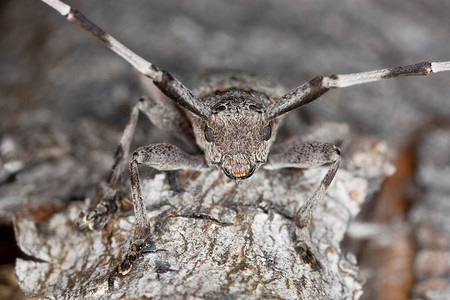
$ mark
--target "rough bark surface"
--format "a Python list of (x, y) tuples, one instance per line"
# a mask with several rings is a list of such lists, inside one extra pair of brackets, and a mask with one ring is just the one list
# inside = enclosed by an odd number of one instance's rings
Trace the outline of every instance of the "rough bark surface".
[[(36, 219), (43, 221), (69, 201), (83, 199), (112, 165), (113, 155), (131, 107), (143, 93), (136, 75), (128, 65), (93, 38), (68, 22), (40, 1), (4, 0), (0, 5), (0, 157), (0, 299), (23, 299), (24, 295), (18, 288), (13, 270), (16, 258), (25, 256), (16, 248), (11, 222), (14, 215), (23, 210)], [(318, 75), (356, 72), (409, 64), (427, 60), (449, 60), (450, 1), (391, 0), (345, 1), (314, 0), (252, 1), (165, 1), (123, 0), (112, 3), (108, 0), (67, 1), (138, 53), (186, 83), (206, 70), (227, 68), (250, 71), (262, 76), (268, 75), (292, 89)], [(426, 276), (414, 266), (415, 257), (430, 269), (444, 261), (419, 260), (416, 251), (448, 249), (448, 236), (435, 221), (448, 214), (448, 191), (433, 185), (425, 185), (413, 180), (416, 158), (408, 145), (424, 142), (417, 130), (440, 121), (450, 121), (450, 72), (425, 77), (397, 79), (333, 91), (317, 101), (288, 115), (280, 140), (306, 129), (309, 121), (345, 121), (355, 133), (376, 135), (387, 141), (390, 149), (398, 150), (396, 181), (383, 185), (383, 192), (363, 207), (357, 222), (373, 222), (359, 232), (353, 252), (357, 255), (361, 273), (366, 280), (362, 299), (404, 299), (429, 297), (433, 281), (441, 284), (448, 275)], [(176, 141), (144, 121), (139, 124), (133, 148), (151, 143)], [(436, 172), (428, 176), (447, 185), (450, 180), (442, 175), (449, 166), (440, 159), (433, 164)], [(441, 140), (437, 138), (427, 141), (428, 149), (440, 149), (429, 157), (448, 157), (448, 148), (438, 146)], [(342, 247), (348, 250), (350, 242)]]
[[(369, 190), (369, 180), (373, 184), (394, 170), (387, 161), (385, 143), (365, 140), (348, 158), (347, 170), (339, 171), (326, 197), (315, 212), (311, 226), (302, 230), (296, 229), (291, 218), (298, 206), (308, 198), (326, 171), (326, 167), (304, 170), (261, 171), (239, 185), (228, 179), (218, 170), (193, 173), (183, 172), (180, 181), (186, 192), (178, 194), (166, 188), (163, 174), (156, 175), (154, 179), (143, 179), (143, 189), (153, 229), (151, 238), (154, 243), (154, 251), (137, 260), (130, 273), (124, 276), (110, 276), (127, 248), (132, 234), (133, 217), (120, 217), (103, 230), (91, 232), (79, 232), (72, 223), (82, 207), (81, 203), (71, 204), (65, 211), (52, 215), (47, 222), (36, 222), (26, 215), (16, 217), (14, 221), (17, 240), (22, 250), (34, 259), (18, 259), (16, 266), (16, 273), (22, 289), (29, 296), (43, 296), (55, 299), (141, 297), (172, 298), (243, 299), (250, 298), (313, 299), (357, 299), (361, 296), (363, 280), (360, 276), (354, 255), (342, 252), (340, 245), (350, 221), (358, 212)], [(299, 238), (298, 244), (294, 243), (294, 234)]]

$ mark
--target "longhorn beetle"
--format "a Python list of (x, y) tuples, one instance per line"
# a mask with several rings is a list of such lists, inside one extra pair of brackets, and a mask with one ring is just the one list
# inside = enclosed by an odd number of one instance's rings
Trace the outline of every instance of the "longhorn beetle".
[[(203, 154), (191, 155), (170, 144), (154, 144), (138, 148), (133, 154), (129, 166), (132, 197), (135, 215), (134, 238), (127, 255), (117, 271), (125, 275), (130, 269), (133, 262), (148, 245), (150, 226), (141, 193), (139, 180), (138, 165), (144, 164), (162, 171), (185, 169), (196, 170), (216, 166), (221, 169), (226, 176), (238, 182), (249, 178), (258, 168), (275, 169), (290, 167), (299, 168), (307, 168), (327, 164), (331, 164), (323, 179), (311, 197), (295, 214), (294, 220), (297, 227), (302, 228), (309, 225), (313, 211), (317, 204), (324, 196), (340, 165), (340, 151), (334, 144), (312, 141), (318, 134), (313, 132), (309, 138), (302, 137), (280, 152), (269, 155), (269, 151), (281, 124), (283, 115), (313, 101), (331, 89), (351, 86), (394, 77), (424, 75), (450, 70), (450, 62), (424, 62), (405, 66), (344, 75), (318, 76), (284, 95), (279, 94), (277, 89), (245, 73), (219, 73), (208, 77), (195, 93), (190, 90), (168, 72), (160, 70), (156, 66), (140, 57), (94, 24), (78, 11), (58, 0), (42, 0), (66, 17), (69, 21), (86, 30), (127, 61), (138, 71), (150, 79), (174, 104), (168, 104), (156, 99), (142, 98), (133, 108), (119, 145), (115, 162), (108, 179), (108, 187), (103, 198), (92, 212), (82, 212), (78, 221), (81, 228), (87, 227), (94, 229), (103, 227), (111, 214), (117, 210), (116, 201), (116, 190), (125, 165), (124, 161), (128, 154), (139, 111), (143, 112), (156, 126), (185, 134), (184, 139), (194, 141)], [(185, 110), (176, 109), (175, 103)]]

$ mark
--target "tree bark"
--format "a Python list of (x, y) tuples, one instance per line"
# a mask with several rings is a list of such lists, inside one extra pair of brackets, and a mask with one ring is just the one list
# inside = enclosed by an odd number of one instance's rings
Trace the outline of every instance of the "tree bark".
[(72, 223), (82, 208), (83, 203), (72, 203), (65, 211), (53, 214), (47, 222), (36, 222), (26, 215), (17, 216), (14, 221), (17, 240), (22, 250), (34, 259), (17, 259), (16, 272), (20, 284), (27, 296), (43, 296), (55, 299), (141, 297), (181, 299), (242, 299), (255, 298), (308, 299), (357, 299), (361, 296), (363, 280), (358, 270), (353, 254), (343, 252), (340, 245), (350, 221), (358, 212), (368, 192), (373, 191), (382, 178), (393, 171), (387, 160), (385, 144), (368, 139), (360, 139), (345, 158), (346, 164), (337, 174), (324, 200), (316, 209), (310, 226), (302, 230), (296, 229), (292, 217), (297, 208), (310, 196), (326, 171), (327, 167), (304, 170), (259, 171), (251, 178), (239, 184), (226, 178), (220, 171), (214, 169), (204, 172), (180, 172), (179, 183), (186, 192), (176, 193), (167, 188), (162, 173), (151, 179), (142, 179), (142, 185), (152, 226), (151, 239), (155, 248), (136, 261), (127, 276), (115, 275), (113, 270), (120, 262), (129, 245), (133, 230), (133, 216), (121, 216), (112, 220), (106, 228), (98, 231), (80, 232)]

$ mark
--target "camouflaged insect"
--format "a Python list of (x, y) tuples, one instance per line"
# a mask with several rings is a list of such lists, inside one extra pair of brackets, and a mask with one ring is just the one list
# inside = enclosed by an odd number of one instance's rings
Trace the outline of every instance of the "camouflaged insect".
[(308, 201), (298, 209), (294, 217), (295, 225), (300, 228), (308, 226), (314, 209), (325, 194), (339, 167), (340, 161), (340, 151), (334, 144), (343, 141), (349, 129), (343, 124), (333, 124), (330, 136), (330, 126), (316, 128), (297, 136), (278, 147), (278, 152), (271, 148), (284, 115), (289, 112), (313, 101), (332, 88), (338, 88), (401, 76), (423, 75), (450, 70), (450, 62), (424, 62), (413, 65), (345, 75), (319, 76), (285, 94), (279, 88), (248, 74), (224, 72), (208, 75), (199, 87), (192, 91), (166, 71), (161, 71), (157, 67), (141, 58), (74, 9), (58, 0), (43, 0), (62, 14), (71, 22), (88, 31), (152, 81), (172, 102), (168, 103), (157, 97), (142, 98), (133, 108), (116, 154), (116, 161), (112, 169), (103, 197), (94, 210), (81, 213), (78, 223), (83, 228), (97, 229), (104, 226), (112, 213), (117, 210), (117, 187), (123, 172), (139, 111), (143, 112), (156, 126), (174, 133), (182, 139), (195, 145), (199, 150), (197, 155), (189, 154), (170, 144), (154, 144), (138, 148), (133, 154), (129, 165), (132, 196), (135, 214), (134, 239), (125, 260), (118, 268), (118, 273), (125, 274), (131, 269), (132, 263), (146, 248), (150, 232), (150, 225), (141, 194), (138, 165), (144, 164), (161, 171), (185, 170), (197, 170), (218, 166), (226, 176), (238, 182), (251, 177), (259, 168), (276, 169), (289, 167), (298, 168), (308, 168), (330, 163), (328, 171)]

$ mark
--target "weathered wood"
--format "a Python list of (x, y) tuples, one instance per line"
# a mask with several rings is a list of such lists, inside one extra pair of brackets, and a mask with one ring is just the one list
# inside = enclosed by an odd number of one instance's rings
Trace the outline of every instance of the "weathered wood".
[[(168, 68), (184, 79), (194, 78), (202, 70), (226, 66), (271, 75), (292, 88), (318, 73), (353, 72), (435, 58), (445, 59), (449, 48), (448, 29), (450, 20), (445, 9), (446, 0), (428, 1), (397, 1), (338, 2), (316, 1), (299, 6), (297, 1), (266, 1), (204, 2), (176, 5), (170, 2), (120, 1), (113, 6), (107, 1), (83, 1), (76, 5), (112, 33), (116, 34), (141, 54)], [(0, 121), (2, 146), (12, 137), (16, 146), (12, 156), (6, 157), (2, 147), (1, 164), (18, 161), (26, 164), (54, 142), (48, 137), (57, 136), (52, 127), (66, 133), (70, 148), (69, 156), (76, 159), (69, 169), (66, 162), (51, 161), (19, 173), (16, 180), (0, 186), (2, 222), (7, 222), (21, 208), (30, 206), (42, 210), (42, 201), (52, 202), (56, 199), (76, 199), (110, 167), (112, 155), (126, 120), (129, 106), (140, 96), (131, 69), (119, 59), (115, 59), (91, 37), (83, 34), (74, 26), (61, 24), (61, 18), (38, 1), (7, 1), (3, 7), (2, 67), (7, 75), (2, 77)], [(329, 94), (320, 102), (305, 108), (312, 119), (346, 120), (355, 131), (376, 133), (388, 139), (390, 147), (400, 148), (415, 135), (411, 130), (436, 116), (449, 119), (448, 75), (438, 75), (433, 77), (392, 81), (350, 89)], [(157, 135), (143, 124), (145, 133), (137, 136), (137, 146), (164, 141), (165, 136)], [(417, 234), (431, 242), (434, 238), (438, 244), (443, 236), (435, 235), (424, 227)], [(379, 265), (380, 253), (371, 252), (369, 259), (375, 260), (374, 267), (364, 270), (364, 274), (375, 274)], [(297, 118), (286, 127), (292, 132), (299, 131)], [(435, 215), (430, 206), (424, 214), (433, 219)], [(441, 205), (436, 213), (446, 215)], [(366, 241), (360, 253), (368, 252)], [(391, 226), (386, 229), (392, 233), (398, 228)], [(219, 12), (212, 17), (204, 12)], [(369, 292), (363, 298), (372, 299)], [(10, 44), (18, 51), (10, 51)], [(101, 103), (109, 103), (107, 110)]]
[[(124, 276), (110, 276), (126, 250), (132, 233), (133, 216), (120, 217), (103, 231), (80, 232), (71, 224), (81, 208), (81, 203), (72, 204), (63, 212), (53, 215), (47, 222), (36, 223), (26, 216), (17, 216), (14, 223), (18, 242), (22, 250), (37, 260), (17, 260), (16, 271), (20, 285), (28, 296), (42, 296), (59, 299), (78, 298), (113, 298), (126, 297), (242, 299), (247, 298), (320, 299), (358, 299), (361, 295), (363, 279), (360, 275), (353, 255), (342, 253), (340, 245), (350, 221), (358, 212), (368, 191), (373, 190), (368, 184), (393, 171), (386, 161), (386, 148), (384, 144), (365, 140), (364, 149), (347, 156), (347, 169), (339, 171), (325, 199), (316, 210), (310, 227), (297, 232), (291, 218), (297, 207), (307, 199), (326, 171), (326, 167), (306, 170), (260, 171), (248, 180), (237, 185), (217, 170), (199, 173), (182, 172), (179, 184), (187, 191), (181, 194), (168, 190), (162, 174), (142, 181), (153, 232), (154, 251), (137, 260), (130, 273)], [(294, 243), (294, 234), (301, 240)]]

